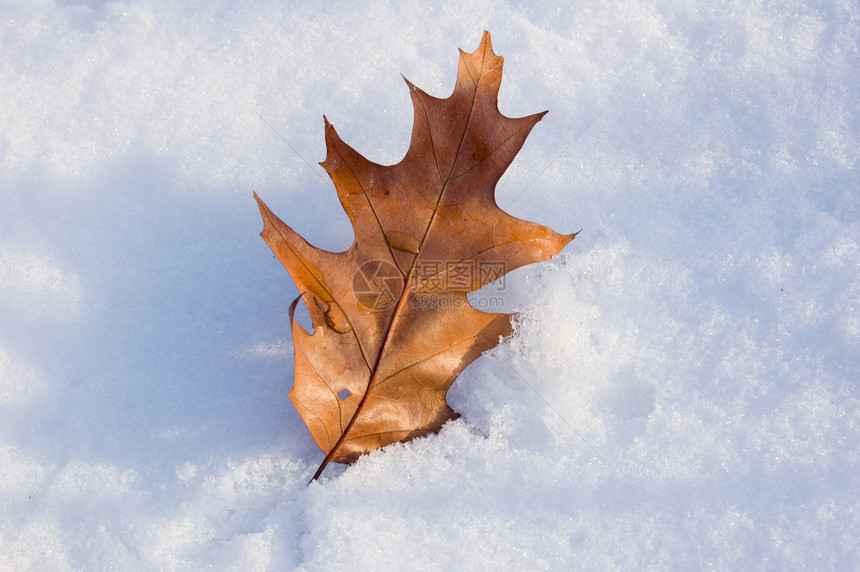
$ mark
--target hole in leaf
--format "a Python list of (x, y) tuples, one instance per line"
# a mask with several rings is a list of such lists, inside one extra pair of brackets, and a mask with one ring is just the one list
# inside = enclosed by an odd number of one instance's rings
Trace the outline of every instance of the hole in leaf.
[(339, 391), (337, 395), (340, 400), (342, 401), (349, 397), (352, 393), (347, 389), (343, 389)]

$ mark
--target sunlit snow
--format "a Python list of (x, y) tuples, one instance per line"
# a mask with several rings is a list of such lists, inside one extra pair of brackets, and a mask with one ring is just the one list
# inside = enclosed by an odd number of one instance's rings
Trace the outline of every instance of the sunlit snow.
[[(0, 3), (0, 570), (273, 570), (856, 569), (860, 564), (860, 9), (855, 2), (600, 2), (295, 2), (37, 1)], [(287, 310), (296, 288), (259, 235), (262, 225), (252, 192), (314, 244), (334, 251), (349, 247), (353, 234), (324, 170), (323, 113), (346, 141), (375, 162), (396, 163), (408, 147), (412, 114), (405, 78), (439, 98), (453, 90), (459, 48), (474, 51), (485, 28), (506, 64), (499, 108), (509, 117), (549, 110), (499, 185), (496, 199), (509, 213), (566, 232), (583, 231), (556, 259), (509, 275), (500, 296), (518, 313), (516, 335), (466, 370), (448, 395), (461, 417), (438, 434), (373, 453), (351, 467), (331, 466), (317, 484), (304, 486), (323, 458), (288, 399), (293, 362)]]

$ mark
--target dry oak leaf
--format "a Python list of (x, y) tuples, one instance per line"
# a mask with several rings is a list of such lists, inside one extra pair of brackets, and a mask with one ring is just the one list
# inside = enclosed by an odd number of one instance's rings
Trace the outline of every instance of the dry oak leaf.
[[(500, 114), (497, 103), (504, 59), (493, 52), (489, 33), (485, 31), (478, 49), (469, 55), (461, 50), (456, 85), (448, 99), (433, 98), (407, 81), (414, 108), (411, 145), (400, 163), (386, 167), (369, 161), (341, 140), (330, 123), (325, 119), (326, 159), (322, 162), (354, 227), (355, 241), (349, 249), (335, 254), (312, 246), (281, 220), (255, 195), (265, 224), (261, 235), (297, 284), (300, 295), (289, 307), (295, 356), (295, 382), (289, 396), (325, 457), (312, 480), (316, 479), (330, 461), (349, 463), (372, 449), (432, 433), (458, 415), (446, 404), (446, 393), (462, 369), (513, 331), (509, 314), (482, 312), (470, 306), (466, 295), (518, 267), (555, 256), (574, 237), (507, 215), (494, 200), (495, 186), (544, 112), (513, 120)], [(312, 335), (292, 319), (299, 298), (305, 301), (315, 329)]]

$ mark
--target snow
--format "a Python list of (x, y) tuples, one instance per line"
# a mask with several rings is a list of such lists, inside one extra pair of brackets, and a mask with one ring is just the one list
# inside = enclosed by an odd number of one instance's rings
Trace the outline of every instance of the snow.
[[(138, 569), (335, 570), (769, 569), (856, 569), (860, 564), (860, 243), (860, 10), (852, 1), (556, 2), (208, 2), (36, 0), (0, 3), (0, 483), (0, 570)], [(352, 231), (318, 162), (324, 158), (323, 113), (345, 140), (374, 161), (396, 162), (408, 147), (412, 113), (404, 77), (442, 98), (453, 88), (458, 47), (472, 52), (486, 28), (506, 65), (499, 106), (510, 117), (550, 109), (498, 186), (498, 203), (517, 216), (581, 235), (555, 260), (513, 273), (504, 283), (505, 304), (519, 312), (516, 335), (467, 369), (448, 395), (461, 416), (438, 434), (373, 453), (351, 467), (331, 466), (317, 484), (304, 486), (322, 457), (286, 396), (293, 379), (287, 308), (296, 288), (258, 235), (262, 227), (252, 191), (318, 247), (344, 249)]]

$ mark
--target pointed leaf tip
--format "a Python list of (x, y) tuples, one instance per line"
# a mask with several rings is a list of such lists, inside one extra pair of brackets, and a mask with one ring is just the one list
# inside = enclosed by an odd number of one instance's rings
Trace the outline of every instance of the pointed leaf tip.
[(481, 40), (478, 47), (476, 51), (482, 49), (488, 50), (491, 54), (495, 55), (492, 45), (491, 36), (490, 32), (484, 29)]

